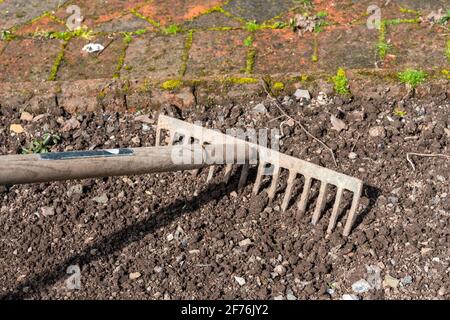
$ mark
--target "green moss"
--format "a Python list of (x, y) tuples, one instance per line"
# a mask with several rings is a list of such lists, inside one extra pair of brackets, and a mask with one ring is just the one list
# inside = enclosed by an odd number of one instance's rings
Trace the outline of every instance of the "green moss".
[(400, 8), (400, 12), (403, 13), (407, 13), (412, 14), (418, 16), (420, 16), (420, 12), (415, 10), (404, 8)]
[(7, 30), (2, 30), (0, 34), (0, 40), (7, 41), (11, 41), (16, 39), (16, 36), (11, 31)]
[(411, 69), (406, 69), (405, 71), (401, 72), (398, 73), (397, 76), (400, 82), (410, 86), (412, 88), (414, 88), (426, 81), (427, 75), (424, 71)]
[(182, 31), (181, 27), (180, 26), (176, 24), (172, 24), (164, 28), (162, 28), (162, 32), (167, 35), (173, 35), (178, 33)]
[(256, 52), (256, 48), (252, 47), (250, 47), (247, 53), (247, 55), (245, 73), (249, 74), (253, 73), (254, 64), (255, 62)]
[(182, 76), (184, 76), (187, 70), (187, 66), (189, 58), (189, 53), (192, 46), (193, 41), (193, 37), (194, 31), (191, 30), (188, 34), (187, 39), (186, 37), (185, 45), (182, 57), (182, 64), (180, 72), (181, 77)]
[(376, 44), (378, 54), (380, 58), (380, 59), (384, 60), (387, 54), (391, 47), (386, 41), (386, 31), (387, 33), (386, 25), (385, 21), (381, 21), (380, 25), (379, 34), (377, 45)]
[(328, 16), (328, 13), (325, 11), (320, 11), (315, 15), (319, 18), (324, 18)]
[(244, 46), (250, 46), (252, 45), (254, 41), (254, 37), (253, 35), (249, 35), (244, 41), (244, 43), (243, 41)]
[(334, 84), (334, 89), (338, 94), (345, 95), (350, 93), (349, 88), (349, 82), (344, 69), (343, 68), (339, 68), (336, 75), (332, 77), (332, 80)]
[(397, 19), (384, 20), (384, 23), (387, 25), (395, 25), (411, 23), (420, 23), (420, 19), (419, 18), (411, 19), (401, 19), (397, 18)]
[(407, 113), (407, 112), (401, 109), (397, 108), (393, 111), (393, 115), (397, 116), (398, 117), (402, 118), (406, 117)]
[[(119, 79), (121, 71), (125, 64), (126, 52), (130, 43), (132, 42), (132, 37), (130, 33), (124, 33), (122, 34), (123, 38), (123, 41), (125, 45), (118, 59), (118, 60), (115, 72), (113, 76), (113, 79)], [(130, 66), (126, 66), (125, 69), (128, 70), (127, 68), (133, 68)]]
[(441, 74), (448, 79), (450, 79), (450, 71), (445, 69), (443, 69), (442, 71), (441, 69)]
[(62, 44), (61, 49), (61, 50), (56, 58), (54, 62), (49, 76), (48, 81), (55, 81), (57, 77), (57, 74), (64, 58), (64, 55), (68, 41), (66, 41)]
[(317, 62), (318, 60), (318, 43), (317, 36), (314, 36), (313, 49), (313, 53), (312, 58), (311, 58), (313, 62)]
[(233, 27), (209, 27), (211, 28), (207, 28), (206, 30), (211, 31), (227, 31), (239, 29), (241, 28)]
[(284, 90), (285, 86), (284, 83), (280, 82), (276, 82), (272, 85), (272, 89), (275, 91), (280, 91)]
[(262, 27), (261, 25), (256, 22), (256, 20), (252, 20), (254, 21), (247, 21), (245, 25), (245, 29), (250, 32), (253, 32), (261, 29)]
[(131, 13), (137, 17), (146, 21), (152, 25), (158, 28), (160, 27), (160, 24), (156, 21), (141, 14), (135, 10), (133, 9), (131, 9), (130, 12)]
[(175, 79), (171, 79), (173, 80), (168, 80), (163, 83), (162, 82), (161, 88), (165, 90), (174, 90), (182, 86), (183, 85), (183, 81)]
[(246, 77), (228, 77), (223, 80), (224, 83), (237, 84), (243, 85), (244, 84), (253, 84), (258, 83), (258, 79), (254, 78)]

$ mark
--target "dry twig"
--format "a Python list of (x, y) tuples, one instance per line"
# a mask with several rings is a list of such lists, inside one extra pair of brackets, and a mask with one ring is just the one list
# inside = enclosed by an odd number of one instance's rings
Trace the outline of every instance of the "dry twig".
[(408, 162), (409, 162), (414, 172), (415, 170), (415, 166), (413, 162), (410, 157), (411, 155), (415, 156), (426, 157), (444, 157), (442, 158), (450, 159), (450, 155), (440, 154), (429, 154), (411, 153), (407, 153), (406, 157)]
[(321, 140), (316, 137), (308, 131), (300, 121), (293, 118), (286, 112), (276, 98), (272, 96), (272, 95), (266, 86), (266, 85), (263, 79), (262, 82), (262, 86), (264, 90), (270, 99), (275, 102), (275, 105), (277, 108), (283, 115), (284, 116), (293, 121), (310, 137), (314, 140), (319, 143), (330, 152), (331, 155), (334, 163), (337, 168), (337, 163), (333, 150), (326, 144)]

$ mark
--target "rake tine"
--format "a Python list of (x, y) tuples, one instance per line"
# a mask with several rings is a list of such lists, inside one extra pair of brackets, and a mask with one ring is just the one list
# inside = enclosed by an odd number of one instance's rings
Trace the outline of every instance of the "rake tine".
[(247, 181), (248, 174), (249, 168), (249, 164), (244, 164), (242, 167), (242, 169), (240, 179), (238, 185), (238, 190), (241, 190), (245, 185)]
[(259, 191), (261, 184), (265, 167), (265, 163), (262, 161), (261, 161), (258, 167), (257, 175), (253, 189), (253, 192), (256, 196), (259, 192)]
[(275, 167), (273, 173), (271, 186), (269, 187), (268, 194), (269, 199), (272, 200), (274, 199), (278, 182), (280, 170), (280, 167)]
[(206, 182), (207, 183), (209, 183), (213, 178), (215, 171), (215, 166), (211, 166), (209, 170), (208, 176)]
[(350, 233), (355, 217), (355, 215), (359, 205), (359, 201), (362, 193), (362, 183), (355, 192), (353, 197), (352, 204), (350, 210), (345, 227), (344, 228), (343, 235), (347, 237)]
[(283, 213), (287, 208), (289, 204), (289, 202), (291, 198), (295, 180), (297, 173), (293, 171), (291, 171), (288, 178), (287, 187), (286, 193), (282, 203), (281, 209)]
[(338, 214), (339, 206), (341, 202), (343, 193), (343, 189), (342, 188), (338, 188), (334, 204), (327, 231), (328, 234), (332, 232), (336, 224), (336, 222)]
[(225, 168), (224, 180), (223, 180), (225, 184), (228, 184), (229, 180), (230, 179), (233, 167), (233, 165), (231, 164), (227, 164)]
[(161, 133), (161, 128), (158, 127), (156, 133), (156, 141), (155, 146), (159, 146), (160, 145)]
[(299, 213), (303, 214), (306, 210), (307, 200), (308, 202), (310, 190), (312, 182), (312, 178), (308, 176), (305, 176), (305, 181), (301, 197), (300, 201), (298, 204), (298, 209)]
[(312, 223), (313, 225), (317, 224), (318, 220), (319, 220), (321, 211), (323, 210), (326, 203), (326, 193), (328, 185), (326, 182), (321, 182), (321, 185), (317, 202), (314, 213), (312, 219)]

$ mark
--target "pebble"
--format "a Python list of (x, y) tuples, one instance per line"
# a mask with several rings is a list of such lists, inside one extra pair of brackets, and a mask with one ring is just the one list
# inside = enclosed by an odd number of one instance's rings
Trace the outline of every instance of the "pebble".
[(279, 300), (277, 301), (282, 300), (285, 298), (281, 295), (277, 295), (279, 296), (275, 296), (274, 299), (275, 300)]
[(371, 285), (364, 279), (361, 279), (356, 282), (352, 284), (352, 290), (356, 293), (364, 293), (372, 289)]
[(137, 278), (141, 277), (141, 273), (137, 272), (134, 272), (129, 274), (129, 279), (132, 280), (139, 279)]
[(137, 136), (135, 138), (134, 136), (131, 140), (134, 144), (138, 144), (137, 145), (141, 143), (141, 141), (139, 137)]
[(239, 246), (242, 247), (247, 246), (252, 244), (252, 241), (250, 239), (246, 239), (244, 240), (243, 240), (239, 242)]
[(238, 195), (236, 191), (232, 191), (230, 194), (231, 197), (236, 198), (238, 197)]
[(344, 294), (341, 299), (342, 300), (359, 300), (359, 297), (355, 295), (351, 294)]
[(444, 296), (446, 293), (446, 288), (442, 286), (439, 290), (438, 293), (439, 296)]
[(142, 131), (147, 132), (151, 130), (151, 127), (149, 125), (145, 124), (143, 124), (142, 127)]
[(372, 137), (377, 137), (384, 138), (386, 134), (384, 127), (380, 126), (376, 126), (369, 129), (369, 135)]
[(157, 273), (161, 273), (163, 269), (163, 268), (159, 266), (157, 266), (152, 270)]
[(69, 187), (69, 188), (67, 192), (67, 196), (70, 197), (75, 194), (82, 194), (83, 192), (83, 186), (80, 184), (77, 185)]
[(297, 297), (294, 295), (289, 293), (288, 295), (287, 293), (287, 300), (292, 300), (290, 301), (297, 300)]
[(253, 112), (256, 113), (266, 113), (268, 112), (267, 109), (264, 104), (260, 103), (258, 104), (253, 108)]
[(297, 89), (294, 94), (294, 97), (298, 100), (304, 99), (307, 100), (311, 100), (311, 96), (308, 90), (298, 89)]
[(174, 239), (174, 235), (172, 233), (168, 235), (167, 236), (167, 241), (169, 242), (173, 240)]
[(10, 131), (14, 132), (15, 133), (20, 134), (24, 132), (24, 131), (23, 127), (19, 124), (11, 124), (10, 127)]
[(52, 207), (41, 207), (41, 211), (42, 215), (46, 217), (51, 216), (53, 216), (55, 213), (55, 209)]
[(234, 276), (235, 281), (241, 286), (245, 285), (246, 282), (244, 278), (236, 276)]
[(108, 198), (106, 194), (103, 194), (97, 197), (93, 198), (93, 202), (94, 201), (100, 204), (106, 204), (108, 202)]
[(33, 116), (30, 113), (26, 112), (22, 112), (21, 117), (20, 115), (20, 120), (28, 121), (29, 122), (33, 120)]
[(278, 274), (279, 275), (284, 275), (286, 272), (286, 268), (282, 265), (278, 265), (274, 268), (274, 272)]
[(395, 289), (397, 288), (400, 282), (399, 280), (389, 275), (386, 275), (383, 282), (383, 286), (384, 288), (389, 287)]
[(328, 98), (327, 94), (324, 92), (319, 92), (319, 94), (317, 98), (317, 103), (318, 101), (319, 105), (326, 105), (331, 101)]
[(411, 276), (409, 275), (405, 276), (405, 277), (401, 279), (401, 284), (404, 286), (411, 284), (413, 280)]
[(348, 155), (348, 158), (352, 160), (356, 159), (358, 156), (356, 153), (352, 152), (351, 151)]

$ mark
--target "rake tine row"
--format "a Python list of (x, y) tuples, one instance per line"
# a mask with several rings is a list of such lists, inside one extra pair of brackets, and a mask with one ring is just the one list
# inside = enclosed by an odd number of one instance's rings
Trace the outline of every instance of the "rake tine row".
[[(343, 231), (343, 236), (349, 236), (358, 208), (363, 185), (361, 180), (343, 174), (266, 148), (257, 144), (222, 134), (216, 131), (207, 129), (165, 116), (160, 116), (157, 131), (157, 146), (160, 141), (161, 129), (168, 130), (170, 135), (170, 144), (174, 143), (176, 133), (187, 132), (192, 134), (185, 134), (183, 144), (189, 144), (192, 138), (201, 143), (218, 144), (224, 141), (240, 145), (245, 144), (258, 150), (259, 160), (256, 177), (252, 191), (256, 196), (260, 191), (267, 165), (273, 166), (271, 183), (267, 190), (268, 197), (271, 202), (275, 199), (280, 174), (282, 169), (289, 171), (286, 188), (281, 207), (282, 213), (288, 209), (293, 193), (296, 178), (300, 175), (304, 176), (303, 190), (297, 205), (297, 211), (301, 214), (305, 213), (310, 195), (313, 179), (320, 182), (319, 194), (315, 206), (311, 221), (312, 225), (316, 225), (320, 219), (327, 201), (327, 193), (330, 186), (336, 186), (337, 190), (330, 218), (327, 229), (327, 233), (331, 233), (336, 226), (344, 189), (354, 193), (352, 202)], [(239, 191), (246, 185), (250, 164), (242, 164), (238, 187)], [(229, 182), (233, 168), (233, 164), (226, 164), (223, 178), (224, 184)], [(209, 169), (207, 183), (212, 180), (216, 171), (216, 166), (212, 165)], [(194, 176), (199, 172), (195, 169)]]

